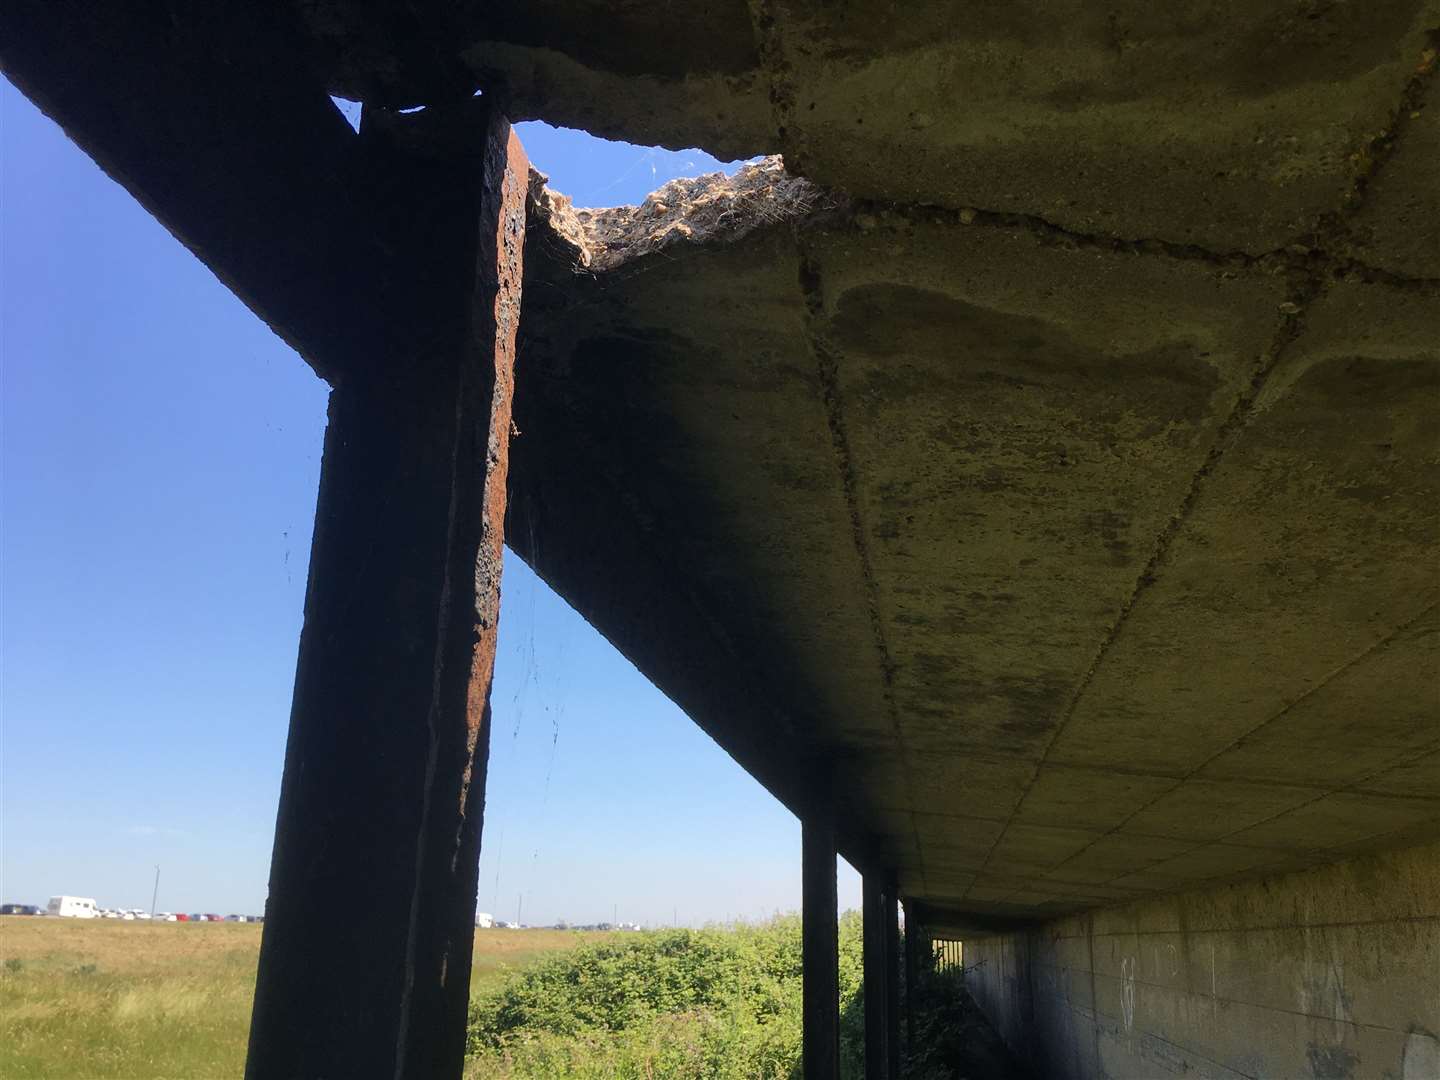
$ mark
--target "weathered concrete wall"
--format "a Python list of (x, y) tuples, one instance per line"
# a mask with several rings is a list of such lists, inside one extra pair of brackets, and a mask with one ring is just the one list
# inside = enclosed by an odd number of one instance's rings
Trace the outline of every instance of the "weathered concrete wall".
[(1106, 908), (1045, 924), (1028, 932), (966, 940), (966, 965), (981, 965), (966, 976), (972, 993), (1012, 1048), (1031, 1059), (1039, 1075), (1056, 1078), (1257, 1077), (1375, 1080), (1436, 1080), (1440, 1075), (1440, 844), (1428, 844), (1274, 878)]

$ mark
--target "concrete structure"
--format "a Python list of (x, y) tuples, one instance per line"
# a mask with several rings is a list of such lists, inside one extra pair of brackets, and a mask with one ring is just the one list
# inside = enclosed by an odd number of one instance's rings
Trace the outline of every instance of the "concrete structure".
[(1002, 1035), (1046, 1077), (1150, 1077), (1178, 1074), (1207, 1077), (1392, 1077), (1407, 1080), (1440, 1076), (1440, 1035), (1433, 1024), (1440, 995), (1440, 943), (1434, 930), (1435, 900), (1440, 891), (1435, 844), (1362, 857), (1292, 875), (1102, 908), (1016, 932), (966, 942), (972, 991), (984, 1008), (1004, 1025)]
[[(84, 0), (17, 0), (0, 13), (0, 53), (8, 75), (335, 385), (250, 1067), (251, 1076), (455, 1073), (474, 887), (501, 522), (511, 547), (805, 822), (807, 1075), (833, 1075), (833, 855), (838, 848), (880, 892), (904, 896), (909, 937), (965, 938), (980, 1001), (1012, 1040), (1060, 1075), (1425, 1075), (1440, 1011), (1429, 967), (1440, 926), (1440, 647), (1440, 184), (1436, 2), (958, 4), (798, 3), (363, 5), (351, 0), (141, 16)], [(582, 125), (601, 134), (768, 158), (740, 175), (670, 184), (640, 207), (578, 212), (525, 169), (502, 116)], [(381, 865), (373, 906), (332, 931), (305, 896), (349, 886)], [(1274, 932), (1265, 986), (1248, 987), (1219, 954)], [(872, 903), (872, 958), (894, 976), (893, 905)], [(893, 1014), (872, 1027), (872, 1063), (893, 1072)], [(375, 943), (364, 972), (344, 968), (336, 934)], [(334, 1006), (307, 1015), (307, 1041), (284, 1019), (296, 994)], [(331, 91), (366, 101), (358, 136), (327, 101)], [(1162, 931), (1187, 959), (1144, 978)], [(1216, 945), (1215, 987), (1203, 994), (1202, 945)], [(508, 418), (511, 334), (517, 343), (513, 427)]]

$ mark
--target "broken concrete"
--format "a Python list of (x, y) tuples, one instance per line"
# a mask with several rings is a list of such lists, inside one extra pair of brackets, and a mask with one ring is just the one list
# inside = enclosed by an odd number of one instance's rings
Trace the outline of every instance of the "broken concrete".
[[(18, 0), (0, 14), (5, 70), (330, 380), (413, 378), (407, 359), (429, 331), (390, 338), (373, 317), (436, 270), (388, 235), (396, 208), (323, 92), (457, 116), (477, 104), (640, 142), (703, 147), (726, 158), (781, 153), (738, 174), (672, 183), (636, 208), (577, 210), (533, 177), (506, 537), (537, 571), (789, 807), (813, 819), (820, 774), (836, 782), (836, 843), (865, 872), (893, 873), (916, 913), (957, 933), (1156, 907), (1164, 896), (1323, 867), (1287, 896), (1354, 913), (1343, 875), (1366, 872), (1368, 854), (1440, 834), (1437, 505), (1440, 500), (1440, 208), (1437, 204), (1437, 0), (1143, 4), (802, 4), (731, 0), (693, 10), (647, 0), (391, 6), (320, 0), (253, 20), (118, 17), (85, 0)], [(1073, 1058), (1092, 1029), (1066, 1021), (1042, 1033)], [(1312, 1072), (1333, 1076), (1348, 1060), (1320, 1041)], [(1430, 986), (1399, 962), (1394, 984), (1413, 995)], [(1244, 1034), (1271, 1022), (1262, 1009), (1233, 1027)], [(243, 93), (269, 67), (258, 109)]]
[[(796, 173), (855, 197), (1035, 215), (1077, 233), (1202, 245), (1216, 252), (1277, 250), (1342, 208), (1407, 116), (1398, 109), (1440, 22), (1435, 0), (1392, 0), (1363, 5), (1269, 1), (1236, 5), (1197, 0), (1159, 8), (1134, 0), (1104, 8), (1045, 0), (989, 6), (934, 0), (898, 8), (871, 2), (823, 9), (786, 0), (729, 0), (694, 10), (638, 1), (619, 5), (504, 3), (398, 26), (354, 5), (331, 0), (304, 8), (323, 39), (329, 83), (338, 93), (399, 105), (435, 99), (434, 73), (444, 70), (460, 89), (482, 87), (502, 97), (515, 119), (535, 118), (641, 144), (704, 148), (729, 159), (782, 152)], [(1427, 167), (1419, 159), (1396, 167), (1410, 178), (1388, 183), (1426, 202)]]

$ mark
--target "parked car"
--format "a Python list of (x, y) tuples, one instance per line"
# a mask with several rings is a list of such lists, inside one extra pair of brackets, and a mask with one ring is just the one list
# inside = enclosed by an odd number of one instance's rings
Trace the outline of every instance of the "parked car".
[(36, 905), (13, 903), (0, 904), (0, 915), (17, 915), (34, 916), (41, 914), (41, 909)]
[(204, 917), (206, 921), (215, 922), (219, 922), (223, 921), (221, 916), (217, 914), (207, 913)]
[(176, 922), (189, 922), (191, 918), (190, 915), (183, 913), (176, 913), (173, 917)]

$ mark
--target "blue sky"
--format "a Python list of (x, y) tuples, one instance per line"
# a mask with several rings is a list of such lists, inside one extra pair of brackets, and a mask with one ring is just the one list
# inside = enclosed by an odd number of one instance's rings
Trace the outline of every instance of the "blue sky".
[[(42, 903), (52, 893), (88, 894), (108, 906), (148, 906), (156, 863), (161, 866), (160, 908), (189, 911), (259, 911), (263, 904), (306, 575), (327, 387), (172, 237), (6, 82), (0, 81), (0, 595), (0, 893), (6, 901)], [(512, 555), (506, 561), (479, 907), (513, 919), (522, 893), (526, 922), (622, 920), (694, 923), (798, 908), (799, 830), (797, 821)], [(635, 148), (533, 123), (519, 126), (533, 162), (581, 206), (637, 202), (665, 180), (722, 167), (705, 153)], [(841, 906), (858, 905), (858, 877), (841, 863)]]

